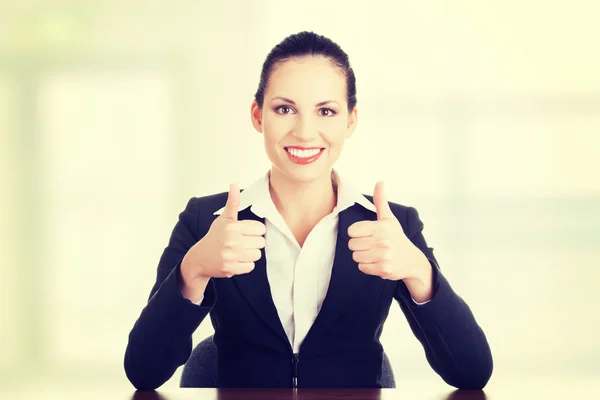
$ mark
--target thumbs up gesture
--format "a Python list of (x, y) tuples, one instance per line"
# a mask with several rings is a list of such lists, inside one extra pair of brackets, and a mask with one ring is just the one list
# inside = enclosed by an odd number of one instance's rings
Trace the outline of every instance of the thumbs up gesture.
[[(384, 279), (393, 280), (416, 280), (420, 283), (426, 283), (431, 281), (431, 267), (426, 257), (406, 236), (400, 223), (391, 210), (385, 195), (383, 182), (378, 182), (375, 187), (373, 199), (377, 213), (377, 221), (360, 221), (353, 224), (348, 228), (349, 241), (348, 246), (352, 252), (353, 258), (358, 264), (359, 269), (365, 274), (378, 276)], [(424, 296), (423, 284), (413, 285), (413, 287), (419, 286), (419, 296), (422, 300)]]
[(240, 201), (240, 191), (236, 184), (231, 184), (226, 205), (222, 213), (213, 222), (208, 232), (204, 237), (188, 250), (181, 264), (182, 275), (187, 284), (199, 279), (218, 278), (229, 278), (235, 275), (251, 272), (254, 268), (254, 262), (261, 258), (261, 250), (265, 245), (266, 226), (260, 222), (252, 220), (246, 220), (238, 221), (238, 212)]

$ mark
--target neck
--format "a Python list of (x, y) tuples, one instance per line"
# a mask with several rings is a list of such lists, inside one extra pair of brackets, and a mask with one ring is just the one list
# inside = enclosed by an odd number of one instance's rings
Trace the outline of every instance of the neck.
[(276, 168), (271, 168), (270, 174), (269, 185), (271, 196), (277, 209), (286, 221), (313, 220), (317, 221), (332, 212), (337, 203), (337, 194), (333, 187), (331, 180), (331, 170), (324, 174), (315, 181), (307, 182), (299, 182), (290, 180), (282, 174)]

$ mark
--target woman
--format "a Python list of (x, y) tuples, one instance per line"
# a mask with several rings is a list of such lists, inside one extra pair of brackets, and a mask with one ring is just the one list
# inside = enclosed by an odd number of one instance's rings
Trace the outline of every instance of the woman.
[(273, 166), (261, 179), (241, 192), (235, 184), (227, 192), (191, 199), (181, 214), (159, 263), (157, 279), (147, 303), (130, 334), (124, 362), (127, 376), (137, 389), (154, 389), (166, 382), (191, 354), (193, 333), (209, 313), (215, 330), (214, 341), (217, 347), (217, 387), (380, 387), (383, 350), (379, 338), (393, 299), (397, 301), (424, 350), (429, 364), (448, 384), (463, 389), (483, 388), (492, 374), (492, 359), (488, 342), (467, 305), (453, 290), (440, 271), (431, 248), (427, 246), (422, 233), (423, 226), (415, 209), (386, 201), (382, 181), (375, 186), (373, 197), (362, 195), (332, 167), (340, 155), (345, 139), (351, 137), (357, 122), (355, 78), (346, 54), (331, 40), (307, 31), (288, 37), (273, 49), (264, 62), (259, 87), (251, 107), (252, 124), (264, 136), (265, 150)]

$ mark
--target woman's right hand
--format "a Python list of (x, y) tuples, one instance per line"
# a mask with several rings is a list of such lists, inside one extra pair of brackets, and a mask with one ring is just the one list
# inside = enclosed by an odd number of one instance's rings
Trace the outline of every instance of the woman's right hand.
[(188, 250), (181, 264), (182, 286), (182, 292), (184, 296), (194, 302), (200, 301), (210, 278), (229, 278), (235, 275), (250, 273), (254, 268), (254, 262), (261, 258), (261, 248), (265, 247), (265, 239), (266, 227), (263, 223), (252, 220), (237, 221), (240, 198), (240, 191), (236, 184), (231, 184), (226, 205), (222, 213), (213, 222), (207, 234)]

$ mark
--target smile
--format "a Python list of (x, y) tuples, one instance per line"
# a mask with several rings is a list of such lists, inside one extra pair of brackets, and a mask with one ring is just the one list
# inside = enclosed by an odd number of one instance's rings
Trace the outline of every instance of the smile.
[(308, 164), (314, 162), (318, 159), (325, 149), (323, 148), (309, 148), (285, 147), (286, 153), (292, 162), (303, 165)]

